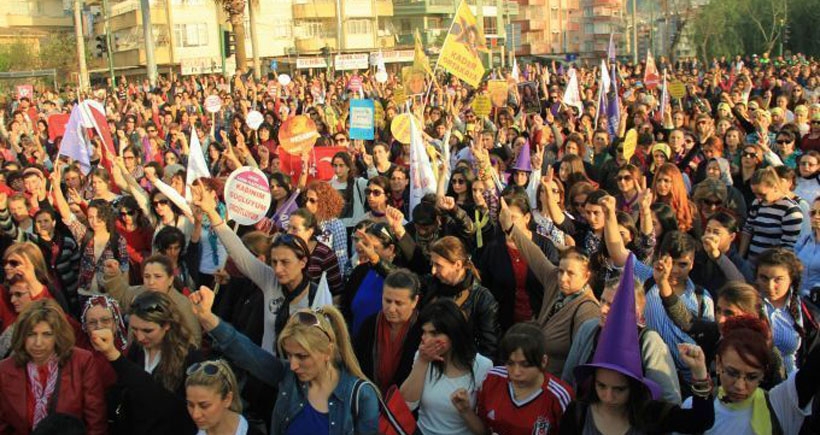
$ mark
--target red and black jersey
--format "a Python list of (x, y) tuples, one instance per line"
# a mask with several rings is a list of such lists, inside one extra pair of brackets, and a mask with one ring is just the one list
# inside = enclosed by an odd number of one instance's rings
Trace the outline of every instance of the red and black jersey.
[(557, 434), (562, 416), (568, 405), (573, 399), (573, 393), (570, 386), (558, 378), (548, 373), (544, 373), (545, 378), (541, 389), (534, 392), (530, 397), (520, 401), (515, 400), (512, 383), (509, 381), (506, 367), (498, 366), (490, 370), (479, 393), (477, 406), (479, 416), (491, 433), (502, 435), (538, 435)]

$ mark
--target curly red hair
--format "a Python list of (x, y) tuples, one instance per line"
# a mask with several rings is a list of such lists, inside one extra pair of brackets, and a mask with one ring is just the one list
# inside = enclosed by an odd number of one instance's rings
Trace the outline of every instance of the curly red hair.
[(657, 181), (663, 175), (669, 176), (672, 184), (670, 191), (669, 197), (665, 199), (658, 198), (658, 201), (667, 204), (675, 211), (678, 223), (679, 230), (683, 232), (688, 232), (692, 227), (694, 216), (693, 204), (688, 200), (688, 195), (682, 174), (676, 165), (671, 163), (666, 163), (660, 167), (654, 177), (652, 189), (653, 193), (657, 192)]
[(338, 218), (344, 206), (344, 200), (340, 193), (333, 188), (329, 183), (322, 181), (313, 181), (307, 186), (306, 191), (312, 191), (316, 193), (318, 199), (317, 208), (315, 215), (318, 222), (323, 222), (334, 218)]

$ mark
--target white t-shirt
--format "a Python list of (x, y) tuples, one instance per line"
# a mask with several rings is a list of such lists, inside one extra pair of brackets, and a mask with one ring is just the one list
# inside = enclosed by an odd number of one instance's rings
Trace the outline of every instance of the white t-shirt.
[[(811, 415), (812, 406), (811, 402), (804, 408), (799, 408), (797, 392), (795, 382), (795, 375), (793, 372), (787, 379), (771, 389), (769, 393), (769, 400), (784, 434), (798, 434), (805, 417)], [(723, 434), (742, 435), (755, 435), (751, 425), (751, 407), (741, 410), (733, 410), (724, 406), (719, 399), (715, 398), (714, 402), (715, 414), (715, 422), (712, 428), (704, 433), (704, 435), (719, 435)], [(682, 408), (691, 408), (692, 402), (691, 396), (683, 403)]]
[[(450, 398), (453, 393), (462, 387), (469, 393), (471, 406), (475, 408), (479, 389), (493, 365), (491, 360), (477, 353), (472, 369), (474, 377), (472, 379), (469, 373), (457, 378), (449, 378), (442, 374), (440, 378), (435, 374), (432, 366), (428, 366), (420, 402), (408, 402), (408, 406), (412, 409), (419, 407), (418, 429), (426, 435), (467, 435), (471, 434), (464, 421), (453, 405)], [(418, 352), (415, 359), (418, 364)]]

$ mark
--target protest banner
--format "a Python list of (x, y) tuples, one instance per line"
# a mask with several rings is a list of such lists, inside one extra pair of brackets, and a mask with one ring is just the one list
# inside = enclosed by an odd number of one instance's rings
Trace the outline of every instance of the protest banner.
[(680, 99), (684, 97), (686, 93), (686, 89), (684, 84), (680, 81), (676, 80), (673, 80), (668, 83), (668, 90), (671, 97), (676, 99)]
[(311, 148), (315, 143), (319, 136), (315, 123), (309, 116), (303, 115), (299, 115), (287, 119), (280, 127), (278, 135), (281, 147), (290, 154), (300, 155)]
[(466, 2), (462, 0), (458, 8), (456, 15), (443, 45), (437, 65), (474, 87), (478, 86), (485, 72), (479, 53), (487, 51), (485, 38), (477, 25), (476, 19)]
[[(396, 140), (403, 144), (410, 144), (411, 138), (410, 123), (412, 114), (404, 113), (394, 118), (391, 124), (391, 133)], [(416, 119), (419, 125), (423, 125), (420, 120)]]
[(488, 89), (489, 97), (494, 107), (502, 107), (506, 106), (508, 98), (508, 86), (506, 81), (502, 80), (490, 80), (488, 83)]
[(369, 55), (366, 53), (359, 53), (355, 54), (339, 54), (334, 57), (334, 68), (336, 71), (355, 70), (367, 70), (369, 66)]
[(246, 122), (249, 127), (253, 130), (258, 130), (258, 129), (264, 121), (264, 117), (260, 112), (255, 110), (248, 111), (246, 118)]
[(374, 118), (375, 120), (375, 108), (374, 101), (370, 99), (354, 99), (350, 101), (350, 126), (349, 135), (350, 139), (373, 140), (375, 131)]
[[(334, 173), (332, 165), (332, 159), (335, 153), (349, 151), (346, 147), (335, 147), (315, 147), (311, 150), (310, 156), (308, 182), (315, 180), (328, 181), (333, 177)], [(286, 174), (294, 180), (298, 180), (301, 175), (302, 167), (302, 160), (300, 155), (296, 155), (290, 154), (280, 148), (279, 151), (280, 168), (281, 172)]]
[(16, 91), (18, 100), (25, 97), (31, 99), (33, 96), (33, 86), (29, 84), (24, 85), (20, 85), (16, 86)]
[(473, 101), (471, 106), (476, 116), (480, 117), (484, 117), (489, 115), (491, 110), (492, 104), (488, 95), (477, 95)]
[(219, 112), (222, 106), (222, 101), (220, 97), (216, 95), (211, 95), (205, 98), (204, 104), (205, 108), (208, 112), (213, 114)]
[(244, 166), (234, 170), (229, 176), (224, 187), (224, 196), (227, 208), (228, 218), (241, 225), (254, 225), (264, 217), (270, 207), (271, 195), (268, 181), (264, 173), (260, 169)]

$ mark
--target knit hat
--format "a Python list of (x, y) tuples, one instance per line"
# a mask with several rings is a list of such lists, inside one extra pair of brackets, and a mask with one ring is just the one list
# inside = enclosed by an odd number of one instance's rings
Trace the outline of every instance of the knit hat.
[(629, 255), (620, 282), (604, 326), (601, 330), (597, 346), (591, 363), (577, 366), (573, 372), (580, 385), (585, 383), (596, 369), (606, 369), (611, 370), (638, 381), (646, 387), (653, 399), (659, 399), (662, 390), (658, 384), (644, 376), (636, 315), (634, 276), (634, 255)]
[(779, 107), (775, 107), (770, 110), (770, 113), (773, 117), (774, 115), (783, 116), (783, 109), (782, 109)]
[(799, 105), (795, 107), (794, 112), (796, 114), (808, 114), (808, 107), (805, 105)]
[(532, 172), (531, 160), (530, 151), (530, 145), (529, 141), (526, 141), (520, 150), (516, 161), (514, 165), (510, 168), (511, 170), (527, 172)]
[(668, 144), (664, 143), (657, 143), (651, 148), (650, 155), (654, 155), (655, 151), (660, 151), (664, 153), (667, 159), (668, 160), (671, 156), (671, 149)]
[(719, 103), (717, 109), (719, 110), (717, 111), (724, 110), (731, 112), (731, 108), (728, 103), (722, 102), (723, 103)]

